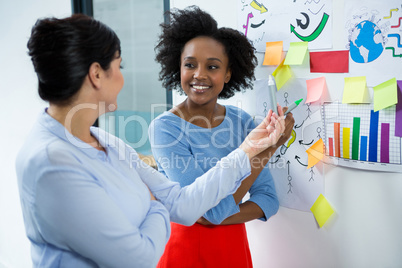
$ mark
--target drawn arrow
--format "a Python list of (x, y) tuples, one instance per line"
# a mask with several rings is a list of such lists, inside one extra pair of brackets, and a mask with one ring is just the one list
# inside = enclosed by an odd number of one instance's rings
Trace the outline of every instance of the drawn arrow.
[(280, 155), (277, 155), (276, 158), (277, 159), (273, 162), (269, 162), (270, 164), (274, 164), (278, 162), (280, 158)]
[(401, 57), (402, 59), (402, 54), (396, 55), (395, 52), (395, 48), (393, 47), (387, 47), (384, 49), (392, 49), (393, 53), (393, 57)]
[(400, 38), (400, 35), (398, 34), (388, 34), (388, 37), (396, 37), (398, 41), (397, 42), (398, 47), (401, 48), (402, 46)]
[(260, 24), (251, 24), (250, 27), (254, 28), (258, 28), (259, 27), (266, 22), (265, 21), (264, 19)]
[(249, 5), (253, 8), (261, 12), (260, 13), (260, 14), (264, 13), (268, 11), (263, 4), (258, 3), (257, 1), (253, 0), (253, 2)]
[(397, 8), (395, 9), (391, 9), (390, 12), (390, 16), (386, 17), (384, 17), (384, 19), (388, 19), (392, 17), (392, 11), (398, 12), (396, 11), (400, 10)]
[(304, 24), (301, 23), (301, 19), (296, 19), (297, 24), (301, 29), (305, 29), (309, 26), (310, 20), (308, 14), (307, 14), (303, 12), (300, 13), (305, 16), (306, 20), (306, 23)]
[(301, 126), (303, 125), (305, 120), (303, 120), (303, 121), (300, 125), (296, 125), (294, 126), (295, 130), (297, 128), (303, 127)]
[(303, 140), (299, 140), (299, 144), (302, 145), (310, 145), (314, 142), (314, 138), (310, 143), (306, 144), (308, 143), (303, 143)]
[(245, 30), (245, 36), (247, 36), (247, 33), (249, 21), (250, 18), (253, 18), (253, 14), (250, 12), (247, 16), (247, 21), (246, 25), (243, 25), (243, 27)]
[(323, 17), (320, 23), (312, 34), (308, 36), (302, 36), (295, 31), (295, 27), (291, 24), (290, 25), (290, 30), (291, 34), (293, 32), (300, 40), (309, 42), (314, 40), (320, 35), (324, 28), (328, 20), (329, 16), (329, 15), (325, 13), (324, 12)]
[(307, 168), (308, 165), (301, 163), (299, 159), (300, 159), (300, 157), (296, 155), (295, 158), (299, 163), (300, 164), (303, 166), (306, 166)]
[(398, 25), (394, 26), (391, 26), (391, 28), (399, 28), (401, 24), (402, 17), (399, 17), (399, 20)]

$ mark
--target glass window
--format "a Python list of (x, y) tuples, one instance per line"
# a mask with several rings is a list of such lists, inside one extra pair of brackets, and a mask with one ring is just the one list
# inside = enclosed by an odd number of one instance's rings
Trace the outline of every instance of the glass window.
[(154, 50), (160, 31), (160, 24), (164, 19), (164, 0), (149, 0), (145, 1), (127, 0), (114, 1), (110, 0), (93, 0), (93, 14), (94, 18), (103, 22), (114, 30), (120, 38), (122, 53), (122, 70), (125, 80), (124, 86), (118, 97), (118, 107), (116, 111), (102, 116), (99, 120), (100, 127), (117, 136), (130, 145), (140, 153), (146, 155), (152, 154), (148, 140), (148, 126), (152, 119), (167, 109), (167, 94), (159, 78), (160, 65), (155, 62), (155, 54)]

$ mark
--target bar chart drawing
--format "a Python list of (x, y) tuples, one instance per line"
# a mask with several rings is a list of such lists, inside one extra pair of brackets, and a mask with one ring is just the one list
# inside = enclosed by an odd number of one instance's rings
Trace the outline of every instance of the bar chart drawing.
[(322, 114), (325, 133), (325, 138), (324, 140), (327, 163), (363, 169), (396, 172), (402, 172), (401, 142), (401, 138), (394, 135), (395, 131), (395, 106), (375, 112), (372, 104), (353, 104), (331, 103), (324, 103), (322, 107)]

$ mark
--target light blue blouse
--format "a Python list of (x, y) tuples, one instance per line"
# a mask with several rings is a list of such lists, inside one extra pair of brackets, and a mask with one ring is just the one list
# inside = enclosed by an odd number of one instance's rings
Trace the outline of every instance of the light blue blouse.
[[(217, 204), (224, 197), (235, 192), (242, 180), (250, 174), (250, 163), (245, 153), (239, 149), (235, 150), (226, 157), (219, 161), (216, 166), (189, 186), (181, 188), (178, 183), (172, 182), (139, 159), (136, 152), (119, 139), (97, 128), (91, 128), (91, 132), (108, 152), (99, 151), (71, 135), (63, 126), (44, 111), (39, 118), (17, 157), (16, 166), (22, 208), (27, 236), (31, 242), (33, 267), (154, 267), (162, 254), (170, 233), (170, 220), (186, 225), (191, 225), (209, 209)], [(159, 201), (151, 201), (147, 185), (152, 192)], [(184, 179), (187, 174), (180, 174)]]
[[(219, 126), (210, 129), (199, 127), (184, 120), (170, 112), (165, 112), (153, 120), (149, 128), (149, 134), (152, 151), (158, 166), (158, 170), (164, 174), (173, 181), (178, 181), (182, 187), (190, 184), (197, 178), (212, 168), (216, 163), (220, 159), (239, 146), (244, 140), (250, 131), (255, 128), (255, 124), (251, 116), (243, 110), (231, 105), (227, 105), (224, 119)], [(264, 217), (259, 219), (265, 221), (277, 212), (279, 205), (278, 199), (276, 193), (274, 182), (267, 165), (261, 172), (249, 191), (250, 195), (249, 201), (256, 203), (264, 212)], [(228, 217), (240, 211), (239, 206), (236, 204), (232, 194), (224, 199), (215, 207), (207, 212), (204, 216), (207, 220), (214, 224), (218, 224)]]

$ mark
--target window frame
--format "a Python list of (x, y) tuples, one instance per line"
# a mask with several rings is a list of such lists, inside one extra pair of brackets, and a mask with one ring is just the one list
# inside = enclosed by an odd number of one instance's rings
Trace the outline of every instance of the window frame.
[[(93, 17), (93, 0), (71, 0), (72, 8), (72, 13), (75, 14), (84, 14)], [(170, 17), (167, 12), (170, 10), (170, 0), (162, 0), (163, 2), (164, 12), (164, 23), (169, 25), (170, 21)], [(173, 104), (172, 93), (172, 92), (173, 91), (168, 88), (166, 90), (165, 88), (166, 94), (166, 105), (168, 111)], [(94, 126), (99, 127), (98, 118), (94, 124)]]

